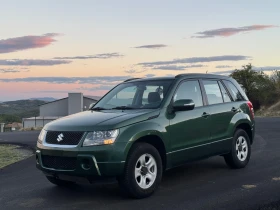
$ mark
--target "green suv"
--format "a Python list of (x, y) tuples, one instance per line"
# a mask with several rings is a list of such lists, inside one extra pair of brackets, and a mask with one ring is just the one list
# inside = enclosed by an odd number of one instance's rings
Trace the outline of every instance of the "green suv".
[(160, 184), (164, 171), (181, 165), (185, 163), (218, 155), (223, 156), (228, 166), (232, 168), (243, 168), (248, 164), (255, 132), (254, 112), (252, 104), (238, 83), (232, 78), (225, 76), (206, 74), (182, 74), (174, 77), (150, 78), (141, 79), (137, 78), (127, 80), (116, 86), (87, 111), (64, 117), (49, 123), (42, 130), (38, 138), (36, 154), (36, 164), (38, 169), (42, 170), (51, 183), (61, 186), (70, 185), (82, 180), (92, 183), (100, 178), (116, 177), (123, 191), (134, 198), (142, 198), (150, 196)]

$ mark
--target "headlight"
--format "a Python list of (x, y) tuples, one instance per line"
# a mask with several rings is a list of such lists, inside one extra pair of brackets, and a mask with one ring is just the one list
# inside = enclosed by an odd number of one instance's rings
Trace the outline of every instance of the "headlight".
[(42, 129), (38, 138), (38, 142), (42, 143), (46, 136), (47, 132), (46, 130)]
[(119, 133), (119, 131), (117, 128), (116, 130), (106, 131), (99, 131), (89, 132), (86, 137), (83, 143), (83, 146), (87, 146), (104, 145), (113, 144)]

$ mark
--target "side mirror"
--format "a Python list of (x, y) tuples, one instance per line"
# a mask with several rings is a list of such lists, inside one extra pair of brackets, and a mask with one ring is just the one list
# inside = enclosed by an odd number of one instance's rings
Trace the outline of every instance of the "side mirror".
[(182, 111), (193, 110), (195, 106), (195, 104), (193, 100), (191, 99), (184, 99), (182, 100), (178, 100), (173, 103), (173, 107), (174, 111)]
[(91, 103), (89, 106), (89, 110), (93, 109), (92, 108), (95, 104), (96, 103)]

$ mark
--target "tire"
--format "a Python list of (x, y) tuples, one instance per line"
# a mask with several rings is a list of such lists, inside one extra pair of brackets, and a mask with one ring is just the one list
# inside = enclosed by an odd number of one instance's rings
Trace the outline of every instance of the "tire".
[(46, 177), (49, 181), (50, 182), (55, 185), (59, 186), (68, 187), (66, 186), (71, 186), (75, 184), (75, 182), (68, 181), (59, 179), (51, 176), (46, 176)]
[[(158, 187), (161, 181), (162, 175), (163, 170), (161, 157), (157, 149), (151, 145), (147, 143), (135, 143), (132, 147), (129, 153), (125, 167), (123, 175), (118, 178), (119, 184), (123, 193), (131, 197), (139, 199), (148, 197), (152, 195)], [(145, 164), (148, 163), (148, 165)]]
[(248, 135), (245, 130), (239, 129), (235, 131), (235, 133), (233, 138), (231, 152), (228, 154), (224, 156), (225, 161), (230, 168), (236, 169), (245, 168), (248, 163), (250, 159), (251, 153), (251, 146), (250, 139)]

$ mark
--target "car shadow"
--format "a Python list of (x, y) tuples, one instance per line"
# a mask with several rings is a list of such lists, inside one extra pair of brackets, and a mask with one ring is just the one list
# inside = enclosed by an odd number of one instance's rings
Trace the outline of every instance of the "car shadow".
[[(51, 202), (56, 202), (56, 201), (60, 203), (64, 200), (74, 200), (77, 202), (85, 202), (89, 200), (92, 201), (106, 202), (107, 200), (111, 202), (115, 200), (126, 199), (128, 198), (122, 194), (119, 188), (116, 180), (112, 180), (109, 182), (104, 183), (84, 184), (77, 184), (70, 187), (61, 187), (53, 186), (49, 185), (49, 187), (45, 188), (43, 197), (47, 198), (51, 198)], [(226, 164), (219, 158), (210, 158), (206, 160), (191, 163), (169, 170), (164, 173), (161, 185), (159, 190), (171, 187), (176, 188), (177, 186), (188, 185), (197, 183), (201, 181), (208, 181), (210, 176), (211, 177), (218, 173), (227, 173), (228, 171)]]

